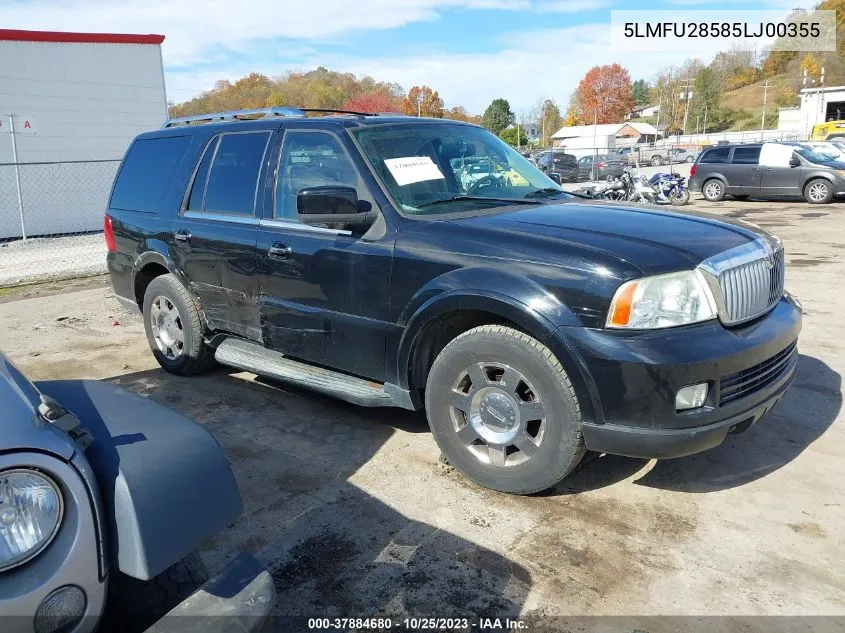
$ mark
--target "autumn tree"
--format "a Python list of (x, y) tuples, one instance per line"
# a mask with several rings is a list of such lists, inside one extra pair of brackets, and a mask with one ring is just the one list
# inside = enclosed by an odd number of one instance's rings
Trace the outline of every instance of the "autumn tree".
[(511, 109), (509, 102), (503, 98), (497, 98), (492, 101), (483, 114), (483, 125), (494, 133), (499, 134), (511, 124), (515, 121), (515, 116)]
[(403, 110), (406, 114), (437, 118), (442, 118), (444, 113), (444, 104), (442, 99), (436, 91), (427, 86), (415, 86), (410, 89), (404, 99)]
[(381, 91), (373, 91), (347, 100), (341, 109), (359, 112), (371, 113), (394, 112), (400, 112), (404, 109), (402, 100), (387, 92)]
[(630, 76), (627, 70), (615, 62), (614, 64), (594, 67), (589, 70), (579, 84), (576, 91), (577, 98), (585, 120), (590, 123), (595, 122), (600, 124), (620, 122), (634, 108), (634, 101)]

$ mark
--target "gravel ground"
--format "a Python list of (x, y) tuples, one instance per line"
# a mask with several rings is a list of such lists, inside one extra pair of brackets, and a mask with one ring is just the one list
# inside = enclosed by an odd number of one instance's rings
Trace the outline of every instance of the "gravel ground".
[[(841, 374), (845, 371), (845, 297), (835, 291), (845, 272), (845, 203), (812, 207), (802, 202), (704, 202), (695, 194), (690, 208), (746, 219), (774, 230), (785, 239), (788, 287), (806, 306), (798, 376), (781, 403), (766, 420), (708, 452), (682, 459), (656, 461), (607, 456), (595, 459), (545, 494), (518, 498), (481, 489), (438, 461), (439, 453), (422, 414), (393, 409), (365, 409), (225, 368), (189, 379), (162, 372), (150, 354), (140, 320), (123, 314), (103, 278), (89, 280), (89, 287), (52, 295), (17, 287), (0, 300), (0, 348), (33, 379), (97, 378), (117, 383), (193, 417), (217, 437), (233, 466), (246, 507), (242, 518), (207, 543), (200, 554), (213, 572), (242, 549), (254, 553), (271, 571), (279, 594), (274, 631), (306, 630), (285, 625), (285, 616), (334, 617), (386, 614), (490, 616), (517, 613), (542, 625), (529, 630), (606, 631), (828, 632), (841, 631), (845, 609), (845, 422), (842, 412)], [(741, 620), (601, 620), (575, 625), (548, 619), (553, 615), (730, 616)], [(838, 616), (838, 624), (760, 616)]]
[(0, 243), (0, 287), (39, 282), (86, 277), (106, 273), (105, 261), (107, 252), (102, 233), (67, 235), (68, 236), (31, 238)]

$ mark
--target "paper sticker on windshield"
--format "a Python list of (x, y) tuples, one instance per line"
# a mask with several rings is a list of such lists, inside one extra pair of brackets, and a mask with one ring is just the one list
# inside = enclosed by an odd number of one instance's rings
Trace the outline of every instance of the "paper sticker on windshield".
[(431, 180), (444, 179), (444, 176), (436, 164), (427, 156), (416, 156), (412, 157), (408, 157), (385, 159), (384, 161), (398, 185), (402, 186), (414, 183)]

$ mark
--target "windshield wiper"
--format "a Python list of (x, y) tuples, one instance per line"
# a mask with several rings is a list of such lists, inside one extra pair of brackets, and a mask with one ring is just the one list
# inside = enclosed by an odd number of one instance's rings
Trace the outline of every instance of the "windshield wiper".
[(556, 188), (546, 187), (548, 188), (543, 188), (527, 193), (523, 198), (537, 198), (564, 193), (569, 193)]
[(478, 201), (499, 203), (506, 204), (539, 204), (536, 202), (521, 199), (503, 198), (495, 198), (480, 196), (457, 195), (452, 197), (444, 198), (417, 205), (417, 208), (424, 208), (450, 202), (461, 201)]

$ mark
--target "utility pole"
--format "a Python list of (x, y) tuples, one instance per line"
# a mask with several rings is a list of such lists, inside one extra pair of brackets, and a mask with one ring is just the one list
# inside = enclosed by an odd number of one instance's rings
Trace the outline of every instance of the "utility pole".
[(761, 122), (761, 143), (764, 139), (765, 121), (766, 114), (767, 94), (769, 86), (769, 81), (767, 80), (763, 87), (764, 89), (763, 104), (763, 108)]
[(683, 126), (683, 135), (686, 135), (686, 128), (688, 116), (689, 107), (689, 103), (692, 97), (692, 94), (690, 90), (692, 84), (692, 80), (686, 80), (684, 87), (685, 92), (683, 93), (683, 97), (685, 101), (685, 108)]
[(14, 165), (17, 199), (21, 226), (22, 238), (25, 242), (27, 238), (25, 225), (20, 174), (20, 165), (18, 161), (17, 143), (16, 139), (15, 122), (15, 114), (9, 113), (10, 132), (12, 149), (12, 160)]

